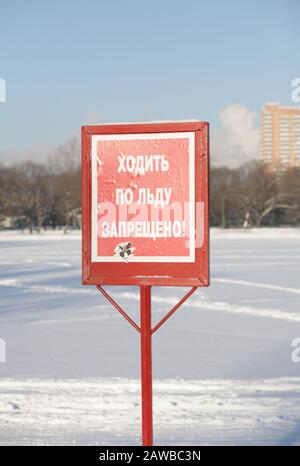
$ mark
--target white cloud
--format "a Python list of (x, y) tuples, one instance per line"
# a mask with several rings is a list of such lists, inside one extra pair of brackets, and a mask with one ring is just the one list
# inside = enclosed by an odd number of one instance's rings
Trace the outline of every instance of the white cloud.
[(246, 106), (239, 104), (231, 104), (220, 111), (221, 128), (212, 131), (211, 140), (212, 165), (226, 165), (232, 167), (236, 167), (250, 160), (259, 158), (259, 130), (257, 120), (257, 114), (249, 110)]

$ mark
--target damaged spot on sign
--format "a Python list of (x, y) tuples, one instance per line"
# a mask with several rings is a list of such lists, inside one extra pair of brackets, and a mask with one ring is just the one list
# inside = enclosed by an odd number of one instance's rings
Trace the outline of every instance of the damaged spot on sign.
[(127, 262), (131, 256), (132, 258), (133, 254), (134, 256), (133, 251), (137, 248), (133, 247), (132, 248), (131, 242), (124, 242), (126, 243), (122, 243), (118, 244), (114, 250), (116, 256), (120, 256), (122, 258)]

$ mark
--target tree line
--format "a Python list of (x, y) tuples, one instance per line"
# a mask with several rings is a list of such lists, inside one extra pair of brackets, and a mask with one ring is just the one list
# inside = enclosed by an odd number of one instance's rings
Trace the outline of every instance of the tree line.
[[(80, 149), (78, 140), (74, 139), (64, 145), (59, 147), (49, 157), (45, 164), (29, 161), (9, 166), (0, 165), (0, 225), (4, 228), (28, 228), (32, 231), (40, 231), (44, 228), (80, 228), (81, 214), (81, 182)], [(232, 227), (249, 227), (289, 225), (300, 225), (300, 168), (292, 168), (280, 174), (269, 171), (259, 162), (253, 161), (235, 169), (224, 167), (212, 167), (210, 171), (210, 222), (211, 226)]]
[(11, 228), (29, 228), (31, 232), (36, 231), (40, 232), (42, 228), (55, 228), (62, 227), (66, 229), (70, 227), (80, 227), (81, 201), (81, 174), (79, 141), (73, 138), (70, 142), (57, 148), (55, 152), (49, 156), (46, 164), (28, 161), (10, 166), (0, 166), (0, 221), (3, 227), (7, 218), (12, 218)]
[(210, 178), (210, 222), (212, 226), (235, 227), (244, 227), (277, 226), (286, 225), (295, 226), (300, 224), (300, 167), (294, 167), (280, 173), (276, 173), (267, 169), (261, 162), (253, 161), (235, 169), (231, 169), (224, 167), (211, 169)]

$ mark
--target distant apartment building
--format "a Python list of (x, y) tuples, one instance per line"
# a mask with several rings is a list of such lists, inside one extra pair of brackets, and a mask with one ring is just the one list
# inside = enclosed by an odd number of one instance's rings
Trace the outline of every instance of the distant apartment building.
[(261, 142), (260, 146), (261, 152), (261, 159), (266, 166), (272, 170), (277, 171), (283, 171), (291, 167), (300, 166), (300, 108), (289, 106), (281, 106), (276, 103), (268, 103), (263, 106), (261, 117)]

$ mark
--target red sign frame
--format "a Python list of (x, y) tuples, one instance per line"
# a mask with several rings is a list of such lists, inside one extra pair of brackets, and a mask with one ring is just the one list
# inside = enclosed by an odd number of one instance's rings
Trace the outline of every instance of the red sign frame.
[[(119, 124), (82, 126), (82, 279), (84, 285), (129, 285), (150, 286), (154, 285), (163, 286), (190, 286), (197, 287), (209, 285), (209, 238), (208, 215), (208, 190), (209, 130), (207, 122), (191, 122), (159, 123)], [(195, 203), (195, 235), (201, 238), (200, 242), (196, 241), (195, 250), (195, 262), (173, 262), (131, 262), (127, 263), (117, 262), (92, 262), (92, 255), (92, 140), (93, 136), (102, 135), (113, 135), (150, 134), (153, 133), (194, 133), (194, 181)], [(196, 205), (202, 205), (201, 216), (196, 213)]]

